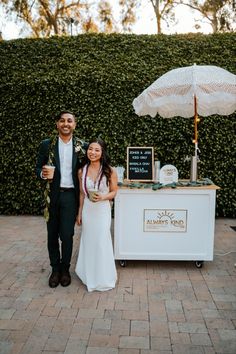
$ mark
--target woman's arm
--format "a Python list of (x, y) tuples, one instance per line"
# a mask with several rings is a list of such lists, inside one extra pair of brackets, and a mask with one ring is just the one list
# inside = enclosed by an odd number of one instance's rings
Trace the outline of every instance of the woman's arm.
[(82, 169), (79, 169), (78, 174), (79, 183), (80, 187), (80, 194), (79, 199), (80, 197), (79, 209), (76, 221), (78, 225), (81, 225), (82, 223), (82, 211), (84, 202), (84, 198), (85, 196), (83, 191), (82, 182)]
[(95, 202), (105, 200), (112, 200), (115, 196), (117, 192), (118, 186), (117, 187), (118, 179), (116, 169), (112, 168), (111, 179), (110, 177), (109, 188), (109, 192), (106, 194), (99, 194), (94, 196), (93, 201)]

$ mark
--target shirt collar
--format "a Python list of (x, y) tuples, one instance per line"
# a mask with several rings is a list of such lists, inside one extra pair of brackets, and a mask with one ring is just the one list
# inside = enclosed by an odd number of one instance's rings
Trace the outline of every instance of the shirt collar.
[(59, 136), (59, 143), (65, 145), (72, 145), (72, 136), (71, 138), (66, 144)]

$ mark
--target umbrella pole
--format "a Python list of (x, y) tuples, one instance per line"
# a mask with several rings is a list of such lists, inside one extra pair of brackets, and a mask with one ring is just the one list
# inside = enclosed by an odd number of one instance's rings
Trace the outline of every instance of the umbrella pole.
[(197, 99), (195, 94), (194, 96), (194, 136), (195, 152), (195, 156), (197, 159), (198, 143), (198, 133), (197, 126), (198, 122), (197, 105)]
[(192, 156), (191, 162), (191, 166), (190, 177), (191, 182), (196, 182), (197, 178), (197, 171), (198, 153), (198, 136), (197, 125), (199, 120), (197, 112), (197, 99), (195, 94), (194, 96), (194, 139), (193, 141), (195, 145), (195, 156)]

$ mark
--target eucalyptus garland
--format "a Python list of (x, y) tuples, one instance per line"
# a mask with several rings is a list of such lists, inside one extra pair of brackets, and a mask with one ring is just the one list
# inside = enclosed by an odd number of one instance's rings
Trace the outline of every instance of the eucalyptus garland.
[(151, 183), (129, 182), (118, 182), (118, 186), (120, 187), (124, 187), (132, 189), (133, 188), (142, 189), (140, 188), (145, 188), (155, 190), (153, 191), (163, 188), (168, 188), (187, 187), (198, 187), (211, 185), (215, 184), (208, 178), (203, 178), (202, 180), (194, 181), (195, 182), (187, 181), (182, 181), (180, 180), (177, 182), (170, 183), (165, 185), (161, 183), (157, 183), (149, 182)]
[[(83, 140), (75, 136), (73, 136), (73, 147), (75, 151), (77, 154), (77, 158), (80, 159), (84, 157), (86, 149), (87, 143)], [(48, 165), (53, 165), (55, 160), (55, 148), (58, 137), (58, 133), (57, 130), (54, 130), (50, 139), (49, 151), (48, 160)], [(53, 180), (47, 180), (45, 187), (44, 194), (45, 205), (44, 212), (44, 217), (47, 223), (49, 220), (49, 216), (50, 198), (49, 193), (50, 195), (50, 184)]]

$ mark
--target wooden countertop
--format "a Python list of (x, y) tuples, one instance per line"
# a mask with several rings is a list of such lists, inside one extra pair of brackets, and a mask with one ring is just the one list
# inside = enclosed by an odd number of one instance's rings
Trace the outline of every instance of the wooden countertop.
[[(209, 180), (205, 179), (207, 180), (198, 180), (194, 185), (194, 182), (191, 183), (189, 180), (179, 180), (176, 184), (164, 185), (152, 182), (146, 182), (130, 181), (124, 180), (123, 185), (119, 185), (118, 183), (118, 188), (123, 189), (142, 189), (140, 190), (147, 189), (154, 189), (152, 190), (167, 189), (169, 188), (174, 189), (199, 189), (218, 190), (221, 188), (210, 181), (208, 185), (207, 183)], [(180, 184), (182, 183), (183, 185), (178, 185), (178, 183)], [(185, 185), (183, 184), (188, 184), (189, 182), (189, 185)]]

